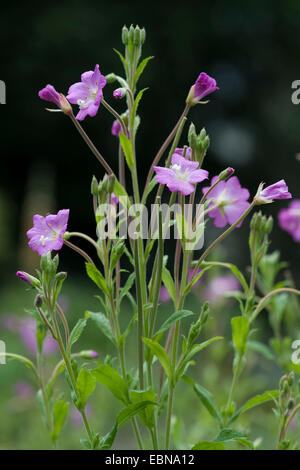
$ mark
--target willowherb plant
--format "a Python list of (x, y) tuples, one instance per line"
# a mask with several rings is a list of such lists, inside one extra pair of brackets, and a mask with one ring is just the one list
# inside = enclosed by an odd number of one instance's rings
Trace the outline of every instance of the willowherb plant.
[[(122, 41), (125, 47), (124, 55), (117, 51), (124, 68), (124, 77), (114, 74), (102, 75), (98, 65), (81, 75), (81, 81), (70, 86), (66, 97), (49, 84), (39, 92), (40, 98), (55, 104), (57, 108), (48, 111), (59, 111), (68, 116), (102, 167), (104, 174), (100, 182), (93, 176), (91, 188), (97, 235), (95, 239), (84, 233), (67, 231), (69, 209), (60, 210), (56, 215), (34, 215), (32, 228), (27, 232), (30, 248), (42, 256), (36, 277), (19, 270), (16, 275), (37, 291), (32, 314), (36, 321), (37, 358), (35, 363), (25, 357), (10, 353), (6, 355), (23, 361), (33, 372), (37, 380), (39, 401), (52, 442), (55, 446), (68, 412), (68, 404), (57, 391), (57, 377), (64, 371), (69, 386), (71, 399), (82, 416), (87, 435), (81, 442), (86, 449), (111, 449), (119, 427), (130, 420), (140, 449), (145, 448), (143, 441), (151, 442), (152, 449), (167, 449), (174, 447), (171, 439), (172, 413), (176, 387), (181, 380), (194, 390), (216, 423), (216, 438), (191, 443), (190, 449), (224, 449), (229, 441), (253, 449), (256, 444), (249, 440), (247, 434), (234, 428), (239, 417), (251, 408), (273, 400), (279, 424), (277, 448), (291, 448), (297, 444), (286, 440), (286, 430), (300, 407), (297, 385), (282, 354), (278, 323), (270, 321), (274, 332), (274, 350), (286, 374), (281, 381), (278, 390), (263, 391), (236, 409), (235, 394), (245, 364), (248, 350), (255, 347), (250, 338), (254, 331), (257, 316), (266, 307), (271, 314), (279, 307), (275, 300), (288, 293), (300, 295), (299, 291), (286, 282), (275, 285), (280, 256), (267, 253), (273, 222), (259, 211), (252, 216), (249, 241), (251, 265), (249, 281), (234, 264), (210, 259), (210, 255), (217, 246), (238, 227), (256, 206), (291, 197), (284, 179), (266, 188), (262, 182), (251, 200), (249, 190), (242, 187), (232, 168), (227, 168), (208, 182), (208, 171), (202, 168), (210, 140), (204, 128), (198, 134), (193, 123), (189, 127), (187, 143), (179, 147), (182, 134), (190, 109), (199, 104), (208, 104), (203, 99), (219, 89), (214, 79), (202, 71), (188, 92), (184, 109), (178, 121), (153, 159), (142, 194), (137, 175), (136, 137), (141, 120), (136, 111), (146, 89), (137, 91), (138, 81), (152, 56), (141, 60), (142, 46), (145, 40), (145, 30), (131, 26), (122, 30)], [(191, 324), (187, 335), (179, 335), (182, 318), (196, 316), (192, 311), (185, 309), (186, 298), (205, 272), (215, 268), (229, 270), (240, 290), (230, 289), (240, 308), (240, 315), (231, 319), (232, 341), (234, 353), (232, 382), (226, 403), (220, 406), (210, 391), (195, 382), (188, 374), (198, 352), (224, 338), (216, 336), (199, 341), (210, 313), (208, 303), (200, 303), (196, 318)], [(83, 257), (87, 274), (99, 290), (102, 313), (90, 312), (80, 319), (71, 332), (58, 298), (66, 277), (66, 272), (58, 272), (58, 255), (52, 257), (50, 252), (61, 250), (65, 245)], [(119, 167), (116, 173), (83, 129), (80, 122), (87, 118), (96, 116), (101, 105), (114, 117), (111, 132), (119, 141)], [(105, 386), (123, 406), (105, 437), (91, 428), (85, 411), (88, 399), (95, 390), (97, 382)], [(99, 356), (95, 351), (73, 352), (73, 348), (83, 331), (87, 321), (93, 321), (114, 345), (119, 363), (115, 369), (109, 360), (79, 364), (79, 358), (94, 360)], [(61, 360), (46, 380), (44, 370), (43, 343), (49, 332), (57, 343), (61, 354)], [(203, 244), (203, 236), (209, 216), (218, 228), (228, 227), (200, 255), (196, 254)], [(135, 322), (137, 326), (136, 346), (137, 352), (135, 368), (128, 370), (126, 360), (126, 342)], [(103, 93), (111, 83), (116, 84), (113, 97), (124, 102), (124, 113), (120, 115), (104, 98)], [(123, 301), (126, 297), (131, 302), (133, 314), (126, 329), (122, 332), (119, 321)], [(173, 303), (175, 312), (162, 323), (158, 314), (161, 302), (169, 298)], [(176, 246), (173, 267), (168, 259), (168, 241), (172, 227), (176, 228)], [(281, 225), (292, 233), (298, 242), (300, 237), (293, 230), (288, 218), (297, 216), (280, 212)], [(73, 238), (83, 238), (90, 243), (93, 254), (88, 254), (73, 242)], [(152, 196), (151, 226), (147, 220), (147, 204)], [(131, 267), (131, 273), (122, 275), (124, 259)], [(197, 185), (204, 182), (200, 201), (196, 196)], [(160, 201), (164, 191), (169, 201), (166, 208)], [(129, 191), (128, 174), (131, 179), (133, 194)], [(71, 104), (80, 107), (75, 116)]]

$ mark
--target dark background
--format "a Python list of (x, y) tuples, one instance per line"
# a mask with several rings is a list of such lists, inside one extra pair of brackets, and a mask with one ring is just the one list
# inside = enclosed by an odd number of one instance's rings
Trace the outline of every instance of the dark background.
[[(0, 79), (5, 81), (7, 89), (7, 104), (0, 107), (1, 133), (1, 171), (0, 208), (2, 219), (0, 227), (0, 277), (2, 283), (13, 275), (16, 268), (37, 266), (38, 257), (27, 248), (25, 232), (32, 226), (32, 215), (37, 212), (44, 214), (63, 208), (71, 208), (70, 229), (95, 234), (89, 190), (92, 175), (103, 177), (103, 171), (68, 119), (61, 114), (44, 111), (45, 103), (38, 98), (37, 92), (49, 82), (66, 94), (70, 85), (79, 80), (82, 72), (93, 68), (98, 63), (103, 74), (123, 72), (113, 48), (122, 49), (120, 34), (123, 24), (138, 24), (146, 28), (147, 35), (143, 56), (154, 55), (140, 82), (140, 87), (149, 86), (139, 109), (142, 120), (137, 139), (138, 163), (141, 185), (156, 152), (181, 114), (189, 88), (202, 70), (216, 78), (220, 90), (212, 95), (208, 106), (195, 106), (189, 116), (200, 130), (204, 125), (211, 138), (211, 145), (204, 165), (211, 177), (229, 165), (234, 167), (242, 185), (249, 188), (253, 195), (260, 181), (270, 184), (284, 177), (294, 197), (300, 198), (299, 179), (299, 163), (295, 157), (300, 149), (300, 108), (291, 103), (291, 83), (300, 77), (299, 53), (300, 47), (300, 5), (298, 1), (282, 1), (251, 0), (247, 1), (183, 2), (120, 2), (80, 1), (8, 3), (1, 7), (1, 68)], [(84, 128), (110, 164), (116, 170), (117, 156), (117, 141), (110, 133), (112, 118), (101, 106), (97, 117), (83, 121)], [(275, 222), (271, 249), (281, 249), (283, 258), (291, 263), (295, 277), (299, 280), (299, 247)], [(248, 222), (224, 245), (227, 251), (226, 258), (242, 264), (248, 262), (247, 239)], [(273, 214), (276, 222), (279, 209), (287, 206), (287, 200), (263, 207), (264, 212)], [(113, 85), (106, 85), (104, 98), (122, 112), (123, 103), (113, 103)], [(71, 253), (65, 250), (64, 261), (67, 267), (81, 267)]]

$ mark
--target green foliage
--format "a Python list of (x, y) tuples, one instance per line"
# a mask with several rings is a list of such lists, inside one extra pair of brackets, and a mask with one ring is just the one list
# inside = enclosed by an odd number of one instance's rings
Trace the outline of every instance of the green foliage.
[(76, 404), (78, 409), (80, 410), (84, 410), (85, 409), (88, 397), (92, 394), (95, 388), (96, 384), (96, 380), (89, 371), (82, 367), (78, 375), (76, 383), (77, 389), (79, 393), (79, 398)]
[(68, 414), (68, 407), (69, 407), (68, 403), (67, 403), (62, 400), (60, 400), (55, 403), (53, 410), (53, 429), (51, 435), (51, 439), (55, 442), (56, 442), (59, 436)]
[(98, 383), (107, 387), (116, 398), (124, 404), (128, 404), (129, 400), (128, 399), (128, 388), (123, 378), (119, 375), (117, 371), (108, 365), (99, 364), (98, 368), (91, 371), (91, 373)]

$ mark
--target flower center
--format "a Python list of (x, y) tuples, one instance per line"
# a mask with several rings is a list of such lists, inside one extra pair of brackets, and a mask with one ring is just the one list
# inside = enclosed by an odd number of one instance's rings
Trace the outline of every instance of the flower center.
[(181, 166), (177, 164), (173, 164), (175, 165), (171, 165), (171, 167), (170, 167), (174, 172), (176, 176), (177, 179), (181, 181), (188, 181), (189, 173), (190, 173), (188, 169), (187, 169), (184, 171), (183, 171)]

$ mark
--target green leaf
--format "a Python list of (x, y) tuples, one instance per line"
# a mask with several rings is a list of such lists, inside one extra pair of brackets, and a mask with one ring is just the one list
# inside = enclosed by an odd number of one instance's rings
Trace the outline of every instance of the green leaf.
[(83, 368), (82, 368), (79, 373), (77, 379), (77, 387), (80, 397), (77, 403), (77, 405), (78, 409), (83, 410), (84, 410), (87, 402), (88, 397), (92, 394), (95, 388), (96, 382), (95, 378), (94, 378), (90, 372)]
[(86, 310), (85, 315), (88, 319), (89, 317), (94, 321), (97, 326), (108, 339), (115, 345), (116, 345), (116, 343), (114, 335), (112, 331), (110, 323), (106, 315), (101, 312), (95, 312), (87, 311)]
[(225, 450), (225, 446), (221, 443), (219, 443), (208, 441), (200, 441), (194, 445), (191, 450)]
[[(151, 387), (146, 390), (131, 390), (130, 395), (133, 403), (150, 402), (155, 402), (156, 398), (156, 394)], [(153, 428), (155, 424), (154, 405), (149, 405), (139, 412), (140, 419), (144, 425), (151, 429)]]
[(234, 422), (240, 415), (253, 408), (261, 404), (274, 400), (278, 397), (280, 391), (276, 390), (271, 390), (273, 391), (267, 391), (262, 394), (254, 396), (254, 397), (250, 399), (238, 410), (236, 412), (231, 418), (228, 424), (230, 424)]
[(245, 434), (242, 433), (238, 431), (229, 428), (225, 428), (220, 431), (220, 432), (213, 440), (213, 442), (222, 442), (239, 439), (242, 439), (246, 437)]
[(107, 450), (111, 449), (113, 443), (118, 429), (118, 424), (116, 423), (109, 433), (106, 434), (100, 441), (97, 447), (98, 450)]
[(248, 341), (247, 344), (247, 348), (252, 351), (257, 352), (264, 356), (266, 359), (271, 360), (275, 360), (275, 356), (274, 356), (269, 348), (264, 344), (260, 342), (256, 341)]
[(144, 343), (146, 344), (153, 354), (157, 357), (170, 381), (172, 381), (172, 369), (170, 360), (165, 350), (157, 341), (146, 338), (143, 338)]
[(69, 349), (71, 349), (71, 346), (76, 342), (77, 342), (81, 335), (86, 325), (87, 321), (87, 319), (79, 319), (76, 324), (72, 330), (70, 334), (69, 341)]
[(139, 403), (134, 403), (129, 405), (120, 412), (117, 418), (118, 427), (122, 426), (124, 424), (138, 413), (139, 413), (148, 406), (151, 405), (158, 405), (157, 403), (147, 400), (148, 401), (137, 402)]
[(136, 313), (131, 319), (126, 329), (122, 335), (120, 336), (119, 341), (119, 347), (122, 347), (124, 344), (126, 339), (132, 328), (134, 324), (137, 319), (138, 315)]
[(123, 298), (128, 295), (128, 294), (130, 290), (133, 285), (135, 278), (135, 274), (134, 272), (129, 275), (123, 288), (121, 288), (119, 296), (119, 305), (120, 305)]
[(193, 345), (190, 351), (186, 356), (185, 360), (189, 360), (197, 353), (208, 346), (212, 343), (220, 340), (224, 338), (220, 336), (218, 336), (216, 337), (210, 338), (210, 339), (203, 342), (202, 343)]
[(140, 90), (136, 97), (133, 108), (132, 114), (133, 118), (136, 114), (139, 103), (143, 95), (143, 93), (149, 88), (145, 88), (141, 90)]
[(195, 285), (203, 275), (205, 271), (206, 271), (212, 267), (210, 266), (206, 266), (208, 267), (203, 268), (193, 279), (185, 288), (184, 291), (184, 295), (186, 295), (189, 291), (193, 285)]
[(222, 421), (222, 416), (218, 409), (213, 396), (212, 393), (203, 387), (195, 383), (190, 377), (184, 376), (183, 375), (183, 380), (193, 387), (193, 388), (197, 395), (200, 399), (202, 403), (213, 418), (217, 420), (220, 424)]
[(119, 135), (120, 143), (124, 152), (124, 155), (129, 169), (132, 169), (134, 166), (134, 160), (132, 152), (132, 147), (130, 139), (124, 134), (121, 131)]
[(68, 403), (67, 403), (62, 400), (60, 400), (55, 403), (53, 411), (53, 429), (51, 434), (51, 438), (54, 443), (57, 439), (61, 431), (63, 425), (66, 419), (68, 412)]
[(130, 200), (125, 188), (124, 187), (116, 178), (115, 181), (113, 189), (114, 194), (116, 195), (119, 200), (121, 204), (124, 204), (128, 209), (131, 205)]
[(86, 267), (86, 271), (91, 280), (102, 290), (104, 291), (107, 296), (109, 296), (109, 290), (106, 282), (102, 274), (101, 273), (93, 263), (85, 263)]
[(149, 56), (142, 61), (137, 68), (134, 79), (134, 85), (136, 85), (140, 77), (149, 61), (155, 57), (153, 56)]
[(246, 350), (246, 345), (248, 334), (249, 329), (248, 320), (245, 316), (238, 316), (231, 319), (232, 333), (233, 340), (234, 346), (239, 355), (243, 356)]
[(109, 366), (104, 364), (100, 364), (98, 368), (91, 371), (92, 374), (97, 381), (98, 382), (108, 388), (115, 397), (124, 404), (128, 404), (128, 389), (126, 384), (123, 378), (119, 374), (116, 370)]
[(120, 53), (117, 49), (113, 48), (114, 52), (118, 55), (123, 65), (126, 75), (128, 75), (128, 66), (127, 62), (121, 52)]
[(175, 285), (172, 277), (169, 271), (166, 267), (163, 267), (162, 272), (162, 280), (171, 297), (174, 302), (175, 304), (176, 302), (176, 294)]
[(171, 325), (183, 318), (194, 314), (192, 311), (188, 310), (179, 310), (181, 311), (174, 312), (163, 324), (160, 328), (155, 334), (154, 336), (155, 336), (169, 329)]

